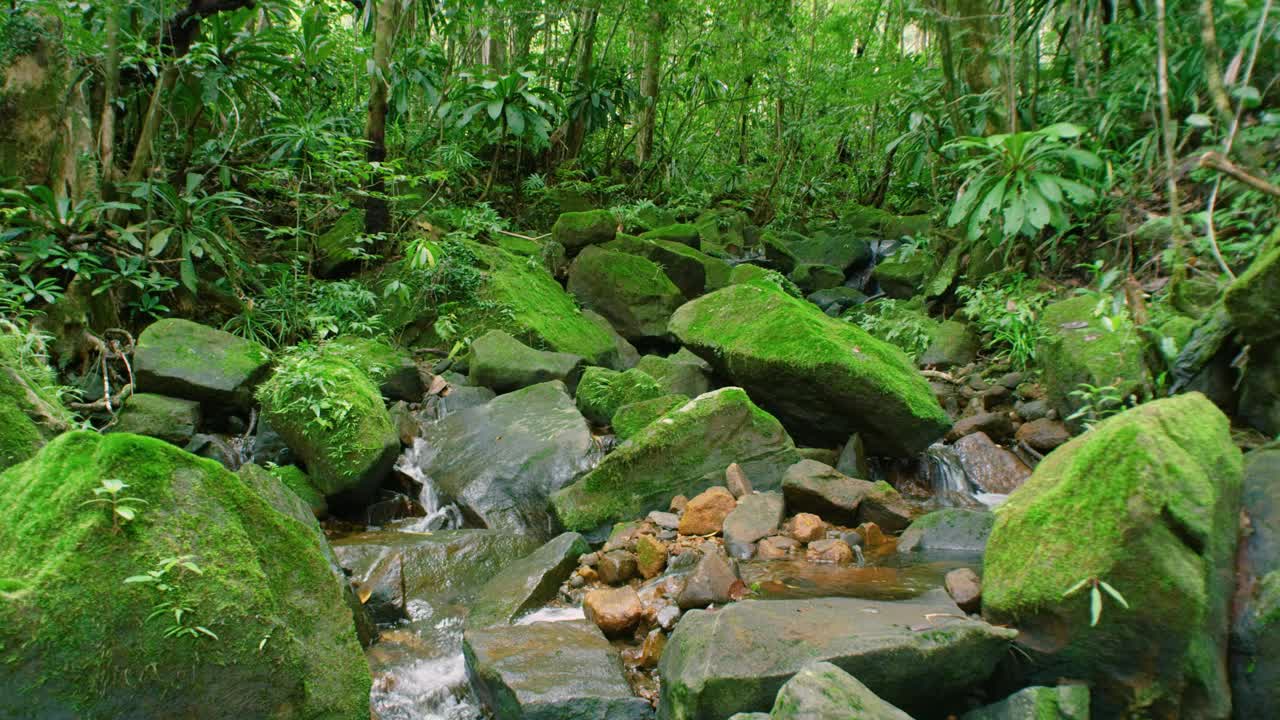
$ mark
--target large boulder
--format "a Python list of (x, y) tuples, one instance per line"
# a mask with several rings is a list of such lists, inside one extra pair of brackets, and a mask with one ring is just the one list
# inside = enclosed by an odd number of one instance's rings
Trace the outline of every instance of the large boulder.
[(725, 288), (683, 305), (671, 319), (670, 329), (686, 346), (746, 390), (765, 408), (779, 417), (797, 438), (817, 444), (838, 444), (857, 431), (873, 455), (911, 456), (923, 450), (950, 427), (949, 419), (907, 356), (895, 347), (874, 338), (856, 326), (828, 317), (812, 305), (764, 282), (750, 282)]
[(1041, 325), (1046, 333), (1037, 348), (1037, 357), (1043, 367), (1043, 377), (1050, 402), (1063, 418), (1069, 417), (1082, 407), (1083, 399), (1072, 394), (1084, 384), (1096, 387), (1113, 386), (1122, 398), (1134, 395), (1141, 399), (1149, 392), (1150, 380), (1144, 361), (1141, 339), (1127, 319), (1111, 319), (1107, 321), (1094, 314), (1099, 301), (1094, 295), (1081, 295), (1046, 306), (1042, 314)]
[(1065, 684), (1054, 687), (1038, 686), (1025, 688), (999, 702), (965, 713), (960, 720), (1090, 720), (1090, 692), (1088, 686), (1077, 684)]
[(646, 701), (632, 694), (617, 653), (598, 628), (586, 621), (563, 621), (467, 630), (463, 638), (467, 673), (478, 698), (495, 720), (648, 720), (653, 712)]
[(576, 393), (576, 405), (588, 420), (600, 425), (608, 425), (619, 408), (628, 404), (654, 399), (663, 395), (663, 390), (653, 378), (637, 368), (620, 372), (592, 366), (585, 371)]
[[(1194, 393), (1148, 403), (1109, 419), (1048, 455), (1000, 510), (984, 556), (983, 609), (989, 620), (1019, 627), (1021, 644), (1032, 657), (1031, 682), (1048, 682), (1064, 676), (1086, 680), (1094, 687), (1094, 705), (1104, 718), (1138, 714), (1224, 718), (1231, 712), (1225, 659), (1229, 601), (1232, 590), (1241, 487), (1241, 455), (1232, 443), (1227, 418), (1201, 394)], [(1090, 590), (1066, 594), (1074, 585), (1092, 579), (1105, 582), (1120, 592), (1130, 606), (1126, 610), (1104, 593), (1105, 610), (1097, 626), (1090, 625)]]
[(1280, 443), (1273, 443), (1245, 455), (1244, 468), (1243, 504), (1250, 530), (1242, 539), (1239, 557), (1236, 602), (1230, 649), (1234, 712), (1237, 718), (1263, 717), (1280, 705), (1280, 481)]
[(932, 276), (936, 268), (937, 259), (927, 251), (918, 251), (908, 254), (899, 254), (885, 260), (876, 265), (873, 275), (881, 290), (890, 298), (907, 299), (923, 294), (926, 283)]
[(246, 411), (251, 407), (255, 386), (267, 376), (270, 366), (270, 355), (264, 347), (226, 332), (185, 320), (170, 318), (158, 321), (147, 327), (139, 336), (133, 362), (137, 391), (164, 395), (198, 401), (219, 410)]
[(622, 371), (636, 366), (641, 356), (635, 346), (617, 332), (607, 318), (591, 310), (582, 310), (583, 316), (610, 335), (615, 343), (616, 355), (610, 362), (608, 366), (612, 369)]
[(641, 430), (671, 411), (687, 404), (691, 398), (682, 394), (669, 394), (654, 398), (626, 404), (619, 407), (613, 415), (611, 423), (616, 438), (620, 441), (628, 440)]
[(753, 404), (741, 388), (724, 388), (698, 397), (639, 431), (605, 458), (595, 470), (551, 497), (557, 514), (566, 528), (583, 532), (633, 518), (654, 510), (666, 510), (671, 497), (682, 494), (690, 497), (722, 481), (725, 468), (736, 461), (761, 490), (776, 489), (783, 469), (798, 460), (792, 441), (778, 421)]
[(990, 511), (960, 508), (943, 508), (916, 519), (900, 536), (897, 548), (899, 552), (936, 551), (949, 551), (979, 554), (983, 553), (995, 521), (995, 515)]
[(617, 221), (608, 210), (589, 210), (578, 212), (566, 212), (559, 217), (553, 226), (551, 236), (553, 241), (561, 243), (571, 255), (590, 245), (605, 244), (613, 239), (617, 230)]
[(1280, 338), (1280, 323), (1277, 319), (1280, 315), (1280, 244), (1275, 246), (1256, 258), (1245, 272), (1240, 275), (1228, 288), (1224, 296), (1224, 304), (1232, 323), (1250, 343), (1259, 343)]
[(425, 388), (417, 366), (409, 352), (380, 340), (351, 336), (343, 336), (332, 340), (324, 345), (324, 351), (348, 361), (364, 372), (377, 384), (382, 395), (389, 400), (401, 400), (414, 403), (422, 401)]
[(686, 223), (676, 223), (655, 228), (643, 233), (640, 237), (647, 240), (656, 240), (674, 242), (694, 249), (699, 245), (701, 234), (697, 225)]
[(1243, 378), (1239, 384), (1239, 401), (1237, 417), (1270, 437), (1280, 436), (1280, 339), (1250, 345), (1249, 356)]
[(442, 493), (456, 502), (471, 521), (483, 527), (527, 533), (543, 539), (551, 537), (553, 523), (547, 498), (592, 465), (595, 448), (589, 426), (560, 382), (554, 381), (531, 386), (503, 395), (483, 405), (456, 412), (422, 430), (429, 450), (421, 460), (421, 469), (434, 480)]
[(872, 252), (868, 241), (857, 236), (822, 230), (808, 236), (793, 232), (784, 232), (767, 236), (763, 239), (767, 259), (784, 273), (790, 274), (800, 265), (816, 265), (833, 266), (841, 275), (864, 266), (871, 260)]
[[(1016, 632), (965, 617), (941, 589), (914, 599), (888, 602), (843, 598), (796, 600), (747, 600), (711, 612), (696, 610), (684, 615), (670, 639), (658, 667), (662, 681), (659, 717), (665, 720), (723, 720), (737, 712), (769, 710), (783, 684), (814, 661), (827, 661), (859, 679), (875, 694), (910, 712), (936, 709), (986, 679), (1006, 652)], [(921, 683), (928, 683), (929, 693), (920, 693)]]
[(199, 402), (146, 393), (138, 393), (129, 397), (110, 429), (111, 432), (125, 432), (158, 438), (180, 447), (189, 443), (201, 423), (201, 410)]
[(627, 253), (591, 247), (581, 253), (570, 268), (567, 289), (585, 306), (605, 317), (621, 335), (630, 340), (658, 338), (666, 336), (668, 319), (684, 300), (684, 295), (657, 264), (645, 258)]
[(641, 238), (620, 236), (608, 247), (644, 257), (659, 265), (687, 299), (691, 299), (729, 284), (732, 268), (726, 261), (709, 255), (683, 243), (646, 234)]
[(805, 668), (785, 683), (779, 692), (769, 717), (773, 720), (913, 720), (909, 715), (878, 697), (860, 681), (831, 663), (819, 662)]
[[(259, 716), (268, 707), (276, 718), (353, 718), (367, 716), (370, 676), (340, 582), (329, 566), (316, 530), (276, 510), (267, 500), (215, 462), (190, 455), (162, 441), (124, 433), (71, 432), (53, 441), (29, 462), (0, 475), (0, 657), (0, 717), (222, 718)], [(135, 511), (132, 521), (117, 525), (108, 506), (86, 505), (106, 478), (127, 483), (120, 494)], [(158, 605), (180, 601), (188, 610), (180, 621), (155, 611)], [(126, 578), (160, 572), (171, 592), (150, 581), (125, 583)], [(199, 572), (166, 562), (166, 558), (185, 557)]]
[(353, 506), (365, 503), (372, 497), (390, 470), (400, 449), (400, 440), (377, 386), (369, 376), (347, 361), (331, 355), (298, 350), (282, 358), (274, 373), (257, 391), (264, 416), (304, 464), (314, 485), (339, 506)]
[(706, 362), (686, 350), (682, 350), (670, 356), (646, 355), (640, 358), (635, 367), (657, 380), (667, 394), (680, 394), (695, 397), (711, 390), (710, 367)]
[(502, 569), (479, 590), (477, 600), (473, 602), (467, 620), (468, 626), (481, 627), (511, 623), (521, 614), (555, 598), (558, 589), (577, 567), (579, 557), (590, 550), (586, 540), (578, 533), (564, 533), (549, 541), (529, 555), (513, 562)]
[(74, 417), (62, 403), (62, 392), (55, 373), (41, 354), (32, 352), (32, 346), (22, 332), (15, 327), (0, 325), (0, 470), (30, 458), (50, 439), (73, 423)]
[(557, 379), (570, 385), (575, 382), (584, 359), (574, 354), (536, 350), (527, 346), (502, 330), (492, 330), (472, 342), (468, 359), (470, 384), (487, 387), (501, 393)]

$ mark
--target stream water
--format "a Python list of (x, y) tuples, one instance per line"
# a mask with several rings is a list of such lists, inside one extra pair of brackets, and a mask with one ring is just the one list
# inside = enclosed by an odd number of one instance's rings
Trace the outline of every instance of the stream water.
[(954, 446), (936, 443), (929, 447), (921, 457), (921, 475), (926, 485), (930, 487), (937, 502), (945, 506), (984, 506), (990, 508), (1000, 505), (1007, 499), (1007, 495), (982, 492), (970, 481), (962, 463), (959, 453)]

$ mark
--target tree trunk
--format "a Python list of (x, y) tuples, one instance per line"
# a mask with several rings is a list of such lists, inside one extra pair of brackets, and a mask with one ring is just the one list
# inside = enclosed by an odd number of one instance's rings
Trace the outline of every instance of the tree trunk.
[(147, 175), (152, 158), (154, 140), (160, 127), (163, 98), (173, 86), (177, 78), (178, 72), (176, 62), (171, 61), (166, 64), (157, 78), (142, 123), (138, 138), (126, 177), (127, 182), (139, 182)]
[(659, 91), (659, 67), (660, 63), (663, 25), (663, 17), (656, 0), (649, 0), (650, 9), (644, 44), (644, 63), (641, 78), (640, 89), (644, 104), (640, 117), (639, 129), (636, 140), (636, 153), (637, 163), (643, 165), (652, 158), (657, 106)]
[[(388, 86), (389, 62), (393, 47), (398, 0), (377, 0), (374, 30), (373, 57), (373, 71), (370, 76), (370, 89), (365, 136), (367, 142), (366, 157), (370, 163), (382, 163), (386, 158), (385, 130), (388, 111)], [(365, 231), (369, 234), (384, 233), (389, 225), (389, 209), (385, 196), (386, 188), (382, 173), (375, 173), (365, 205)]]
[(101, 177), (104, 188), (110, 195), (110, 185), (115, 181), (115, 104), (119, 83), (120, 48), (119, 43), (120, 19), (121, 9), (114, 3), (108, 3), (106, 22), (106, 50), (103, 74), (103, 97), (98, 129), (97, 147), (101, 169)]
[[(598, 4), (583, 10), (583, 21), (581, 33), (582, 45), (575, 74), (576, 90), (580, 92), (590, 87), (592, 82), (593, 58), (598, 12)], [(576, 159), (580, 154), (586, 133), (586, 108), (579, 115), (571, 119), (568, 131), (566, 159)]]

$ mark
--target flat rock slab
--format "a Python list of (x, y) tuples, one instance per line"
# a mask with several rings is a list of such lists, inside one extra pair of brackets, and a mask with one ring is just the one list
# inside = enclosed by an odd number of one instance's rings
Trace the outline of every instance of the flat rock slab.
[(577, 533), (570, 532), (559, 535), (527, 556), (513, 562), (500, 571), (481, 588), (468, 616), (467, 625), (478, 627), (506, 624), (515, 620), (517, 616), (554, 598), (559, 587), (577, 567), (578, 558), (590, 549), (585, 539)]
[(884, 700), (909, 712), (932, 707), (986, 679), (1017, 632), (967, 618), (942, 590), (935, 590), (911, 601), (885, 602), (843, 598), (739, 602), (714, 612), (691, 611), (683, 618), (672, 635), (658, 668), (662, 683), (659, 717), (665, 720), (723, 720), (736, 713), (769, 710), (782, 684), (814, 661), (827, 661), (851, 674)]
[(184, 320), (171, 318), (158, 321), (145, 329), (139, 337), (133, 364), (138, 391), (198, 401), (222, 410), (247, 411), (253, 403), (252, 393), (257, 384), (266, 377), (271, 363), (270, 353), (260, 345), (220, 330)]
[(545, 622), (467, 631), (464, 636), (464, 651), (468, 676), (479, 699), (496, 720), (644, 720), (653, 716), (648, 702), (633, 695), (623, 673), (617, 653), (597, 628), (586, 621)]

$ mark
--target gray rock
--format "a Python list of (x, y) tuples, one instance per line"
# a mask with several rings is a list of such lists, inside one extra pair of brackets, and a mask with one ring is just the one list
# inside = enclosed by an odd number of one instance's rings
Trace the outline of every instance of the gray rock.
[(468, 518), (484, 527), (528, 533), (544, 540), (550, 536), (555, 523), (549, 512), (547, 498), (590, 466), (594, 443), (587, 422), (579, 412), (561, 382), (556, 381), (534, 385), (499, 397), (486, 404), (454, 413), (422, 430), (429, 449), (422, 463), (424, 472), (435, 480), (441, 492), (458, 503)]
[[(971, 711), (963, 715), (961, 720), (1090, 720), (1090, 693), (1087, 685), (1060, 685), (1055, 687), (1038, 686), (1025, 688), (997, 703)], [(1239, 715), (1236, 717), (1256, 717), (1247, 715)]]
[(584, 621), (563, 621), (467, 630), (464, 636), (464, 651), (468, 676), (479, 700), (496, 720), (646, 720), (653, 714), (647, 702), (632, 694), (616, 652), (603, 635), (594, 625)]
[(695, 397), (711, 390), (709, 370), (701, 360), (690, 354), (678, 354), (668, 357), (646, 355), (640, 358), (636, 366), (658, 382), (666, 394), (677, 394)]
[(803, 460), (788, 468), (784, 474), (782, 484), (787, 507), (792, 512), (807, 512), (815, 514), (830, 522), (846, 525), (859, 525), (858, 512), (861, 501), (875, 490), (875, 483), (849, 477), (824, 464), (811, 460)]
[(1043, 400), (1016, 401), (1014, 408), (1016, 413), (1025, 421), (1032, 421), (1047, 417), (1049, 413), (1050, 408), (1047, 402)]
[(957, 508), (945, 508), (917, 518), (899, 538), (898, 552), (933, 551), (951, 551), (975, 553), (982, 553), (995, 522), (995, 515), (989, 511)]
[(576, 569), (579, 557), (589, 550), (586, 539), (576, 533), (563, 533), (523, 558), (506, 566), (481, 588), (467, 618), (467, 626), (480, 627), (510, 623), (520, 615), (553, 599), (559, 587)]
[(860, 435), (854, 433), (843, 447), (834, 468), (842, 474), (859, 479), (866, 479), (870, 477), (870, 469), (868, 464), (866, 451)]
[(608, 333), (614, 338), (617, 353), (615, 362), (610, 365), (612, 370), (623, 371), (635, 367), (641, 356), (636, 347), (615, 330), (607, 318), (591, 310), (583, 310), (582, 313), (588, 320)]
[(567, 288), (584, 306), (604, 316), (620, 334), (630, 340), (661, 338), (667, 336), (667, 319), (685, 300), (684, 295), (657, 264), (641, 256), (594, 247), (586, 247), (570, 267)]
[(912, 720), (909, 715), (880, 698), (853, 676), (828, 662), (819, 662), (806, 667), (785, 683), (779, 692), (770, 715), (771, 720)]
[[(668, 720), (722, 720), (737, 712), (768, 710), (785, 682), (814, 661), (828, 661), (858, 678), (874, 693), (909, 712), (952, 699), (988, 677), (1017, 632), (975, 620), (958, 618), (960, 610), (940, 589), (911, 600), (887, 602), (842, 598), (795, 600), (745, 600), (711, 612), (697, 610), (686, 613), (672, 635), (658, 668), (662, 681), (659, 717)], [(927, 678), (929, 692), (921, 693), (922, 678)]]
[(155, 437), (181, 447), (190, 442), (201, 422), (201, 410), (199, 402), (146, 393), (139, 393), (131, 396), (117, 417), (117, 422), (109, 428), (109, 432), (126, 432)]
[(627, 550), (618, 549), (606, 552), (601, 555), (597, 564), (597, 571), (601, 580), (610, 585), (618, 585), (636, 576), (638, 572), (637, 562), (635, 554)]
[(1023, 484), (1031, 476), (1031, 469), (1011, 452), (993, 442), (985, 433), (979, 431), (965, 436), (955, 443), (954, 447), (959, 456), (961, 464), (968, 479), (984, 492), (1008, 494)]
[(867, 301), (867, 296), (856, 288), (840, 286), (815, 291), (808, 295), (807, 299), (825, 312), (838, 314), (852, 307), (861, 305)]
[(654, 510), (648, 514), (647, 518), (661, 528), (673, 530), (679, 527), (679, 516), (674, 513)]
[(266, 377), (271, 363), (270, 354), (264, 347), (226, 332), (185, 320), (170, 318), (155, 322), (140, 334), (134, 356), (133, 367), (138, 392), (158, 394), (198, 401), (218, 410), (247, 411), (253, 403), (252, 395), (256, 385)]
[(754, 551), (754, 544), (761, 539), (775, 533), (784, 518), (785, 506), (783, 495), (774, 492), (748, 494), (740, 498), (736, 507), (725, 519), (723, 529), (725, 544), (731, 556), (738, 559), (748, 559)]
[(754, 491), (750, 480), (740, 466), (736, 463), (731, 463), (726, 470), (726, 487), (736, 499), (740, 499), (744, 496), (750, 494)]
[(1244, 534), (1241, 543), (1237, 597), (1240, 607), (1232, 624), (1230, 648), (1231, 677), (1234, 709), (1238, 718), (1263, 717), (1280, 706), (1280, 481), (1280, 443), (1274, 443), (1246, 454), (1242, 502), (1253, 532)]
[(470, 348), (469, 361), (469, 381), (471, 385), (490, 388), (498, 393), (503, 393), (544, 382), (559, 380), (573, 387), (584, 361), (582, 357), (572, 354), (537, 350), (529, 347), (502, 330), (491, 330), (473, 341)]
[(677, 605), (683, 610), (706, 607), (713, 604), (723, 604), (731, 601), (730, 592), (732, 585), (739, 580), (736, 565), (717, 550), (709, 547), (705, 548), (677, 598)]

